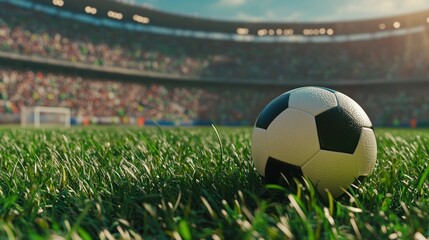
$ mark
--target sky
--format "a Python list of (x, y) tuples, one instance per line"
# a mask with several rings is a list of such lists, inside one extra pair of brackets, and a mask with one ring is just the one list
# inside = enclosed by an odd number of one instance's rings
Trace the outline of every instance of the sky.
[(376, 18), (386, 16), (391, 16), (424, 10), (429, 10), (429, 0), (121, 0), (137, 4), (142, 4), (163, 11), (207, 18), (216, 19), (235, 20), (258, 21), (275, 21), (303, 22), (349, 20)]

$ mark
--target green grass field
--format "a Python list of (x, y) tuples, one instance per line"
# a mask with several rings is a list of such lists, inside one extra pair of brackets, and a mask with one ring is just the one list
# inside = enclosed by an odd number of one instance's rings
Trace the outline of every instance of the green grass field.
[(350, 194), (336, 200), (324, 201), (317, 197), (313, 187), (307, 184), (300, 185), (295, 191), (276, 185), (264, 185), (253, 167), (250, 154), (251, 128), (217, 128), (218, 134), (211, 128), (192, 129), (124, 128), (81, 128), (61, 130), (12, 129), (0, 129), (0, 238), (37, 239), (55, 238), (78, 239), (141, 239), (256, 239), (261, 237), (268, 239), (419, 239), (429, 238), (429, 130), (387, 130), (377, 129), (378, 159), (374, 173), (360, 184), (360, 188), (350, 187)]

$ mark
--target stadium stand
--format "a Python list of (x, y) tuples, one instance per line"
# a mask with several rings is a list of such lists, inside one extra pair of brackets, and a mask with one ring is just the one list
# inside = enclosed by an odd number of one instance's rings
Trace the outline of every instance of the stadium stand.
[[(356, 22), (353, 30), (340, 41), (333, 36), (331, 41), (318, 41), (310, 35), (305, 41), (291, 42), (278, 40), (268, 41), (238, 41), (231, 39), (217, 39), (154, 33), (98, 24), (62, 17), (56, 12), (52, 14), (29, 7), (24, 7), (0, 2), (0, 88), (3, 104), (0, 108), (3, 122), (15, 121), (22, 106), (61, 106), (70, 107), (76, 119), (90, 118), (95, 122), (135, 122), (138, 117), (150, 120), (172, 124), (206, 124), (212, 121), (221, 124), (252, 124), (262, 106), (275, 96), (294, 87), (308, 85), (321, 85), (335, 88), (350, 95), (362, 105), (376, 125), (389, 126), (407, 126), (416, 119), (421, 127), (429, 123), (429, 98), (424, 90), (429, 84), (429, 22), (423, 21), (427, 25), (417, 26), (409, 20), (410, 29), (380, 37), (371, 26), (381, 21), (372, 20)], [(369, 38), (353, 40), (356, 29), (369, 32)], [(329, 24), (336, 32), (340, 32), (352, 23)], [(309, 24), (295, 26), (298, 30)], [(401, 18), (408, 19), (412, 17), (408, 15)], [(394, 22), (392, 18), (382, 20)]]
[[(203, 81), (207, 77), (222, 81), (228, 78), (244, 82), (268, 79), (272, 81), (296, 81), (353, 80), (399, 79), (428, 76), (429, 54), (421, 49), (428, 49), (427, 31), (396, 37), (359, 41), (352, 41), (340, 43), (309, 43), (287, 44), (271, 43), (265, 44), (206, 40), (208, 39), (182, 38), (150, 34), (143, 34), (133, 31), (98, 26), (65, 19), (8, 5), (10, 6), (1, 8), (2, 23), (0, 29), (1, 51), (66, 61), (92, 64), (97, 66), (126, 68), (149, 72), (177, 75), (187, 77), (196, 77)], [(38, 21), (28, 21), (30, 16)]]
[(234, 89), (205, 88), (188, 86), (177, 86), (154, 84), (146, 84), (118, 81), (113, 81), (108, 79), (90, 78), (67, 74), (62, 74), (19, 69), (10, 69), (2, 67), (0, 71), (0, 96), (3, 101), (0, 111), (4, 113), (18, 114), (21, 106), (38, 106), (67, 107), (73, 110), (72, 114), (80, 119), (88, 117), (95, 122), (114, 123), (118, 121), (124, 121), (135, 120), (139, 117), (156, 121), (176, 123), (209, 123), (215, 121), (225, 124), (244, 123), (250, 118), (251, 110), (246, 104), (254, 105), (261, 101), (262, 95), (254, 90), (242, 90), (238, 95)]

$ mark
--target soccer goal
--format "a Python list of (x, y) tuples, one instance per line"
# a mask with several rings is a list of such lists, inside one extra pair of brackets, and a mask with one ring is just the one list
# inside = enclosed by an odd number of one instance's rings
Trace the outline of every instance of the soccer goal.
[(62, 126), (69, 127), (71, 118), (71, 109), (64, 107), (55, 107), (38, 106), (34, 107), (21, 107), (21, 126), (25, 127), (26, 126), (32, 126), (36, 127), (47, 126)]

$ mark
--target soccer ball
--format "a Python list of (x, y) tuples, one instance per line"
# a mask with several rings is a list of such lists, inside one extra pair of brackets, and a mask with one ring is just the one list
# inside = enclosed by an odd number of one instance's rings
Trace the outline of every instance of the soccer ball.
[(377, 150), (375, 134), (370, 120), (362, 108), (353, 100), (344, 94), (327, 88), (317, 87), (302, 87), (283, 93), (268, 104), (259, 115), (254, 126), (252, 137), (252, 156), (257, 172), (269, 182), (278, 184), (281, 179), (285, 179), (290, 182), (295, 178), (301, 179), (304, 175), (315, 185), (317, 190), (325, 198), (328, 189), (334, 197), (340, 196), (358, 177), (370, 175), (375, 165)]

